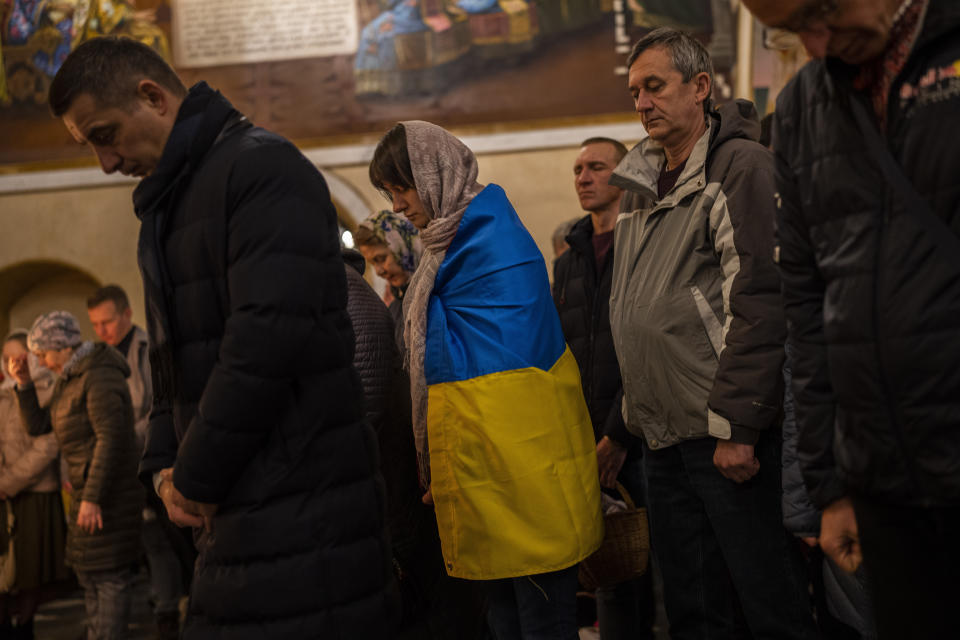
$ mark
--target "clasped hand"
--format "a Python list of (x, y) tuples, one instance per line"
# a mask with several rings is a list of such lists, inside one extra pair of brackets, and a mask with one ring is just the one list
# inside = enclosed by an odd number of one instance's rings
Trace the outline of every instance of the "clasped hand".
[(732, 442), (727, 440), (718, 440), (713, 459), (714, 464), (720, 473), (726, 478), (737, 483), (744, 483), (757, 474), (760, 468), (760, 463), (756, 457), (753, 445)]
[(212, 530), (212, 520), (217, 510), (217, 505), (193, 501), (186, 498), (175, 488), (173, 481), (173, 468), (169, 467), (161, 470), (162, 483), (159, 488), (159, 495), (165, 506), (169, 519), (176, 525), (182, 527), (204, 528), (209, 534)]

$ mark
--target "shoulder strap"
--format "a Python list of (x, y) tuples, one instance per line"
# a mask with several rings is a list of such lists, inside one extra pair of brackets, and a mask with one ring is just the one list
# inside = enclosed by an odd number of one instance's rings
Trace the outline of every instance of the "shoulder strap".
[(938, 246), (957, 263), (960, 264), (960, 236), (940, 217), (933, 211), (927, 202), (918, 192), (906, 176), (881, 135), (863, 100), (854, 95), (850, 100), (853, 115), (870, 154), (879, 164), (885, 178), (899, 194), (916, 221), (923, 227)]

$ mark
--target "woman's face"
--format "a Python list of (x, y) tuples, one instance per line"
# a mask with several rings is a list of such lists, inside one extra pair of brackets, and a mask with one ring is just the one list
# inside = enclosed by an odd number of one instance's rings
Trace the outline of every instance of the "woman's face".
[(27, 350), (19, 341), (14, 339), (4, 343), (2, 350), (2, 363), (3, 373), (6, 377), (10, 375), (11, 366), (13, 361), (27, 354)]
[(383, 186), (391, 196), (391, 199), (394, 213), (401, 213), (418, 229), (424, 229), (430, 221), (429, 217), (416, 189), (396, 185), (386, 184)]
[(383, 244), (374, 245), (358, 245), (358, 249), (368, 263), (372, 265), (377, 275), (387, 281), (392, 287), (400, 288), (408, 283), (410, 276), (396, 260), (392, 251)]
[(37, 351), (36, 355), (41, 365), (58, 374), (62, 373), (63, 367), (69, 360), (73, 353), (74, 349), (70, 347), (66, 347), (58, 350), (53, 350)]

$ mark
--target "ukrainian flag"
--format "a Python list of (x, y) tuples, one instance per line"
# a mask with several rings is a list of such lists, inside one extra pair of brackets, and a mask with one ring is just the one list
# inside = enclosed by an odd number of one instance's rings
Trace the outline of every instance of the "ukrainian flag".
[(470, 579), (497, 579), (555, 571), (571, 566), (595, 551), (604, 537), (594, 435), (582, 391), (578, 367), (566, 344), (551, 296), (543, 258), (500, 186), (489, 185), (471, 201), (437, 274), (428, 309), (425, 373), (428, 389), (428, 437), (431, 466), (431, 486), (447, 571), (451, 576)]

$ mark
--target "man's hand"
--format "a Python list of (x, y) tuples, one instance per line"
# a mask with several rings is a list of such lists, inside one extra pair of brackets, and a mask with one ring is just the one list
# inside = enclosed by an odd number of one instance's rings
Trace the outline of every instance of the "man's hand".
[(852, 503), (849, 498), (843, 498), (830, 504), (824, 511), (822, 515), (819, 543), (822, 549), (840, 568), (849, 573), (855, 572), (862, 562), (862, 555), (859, 540), (857, 523)]
[(718, 440), (713, 459), (714, 464), (724, 477), (738, 483), (744, 483), (758, 473), (760, 467), (758, 459), (754, 456), (754, 445), (736, 443), (725, 440)]
[(77, 524), (81, 530), (91, 534), (103, 529), (102, 511), (99, 505), (95, 503), (83, 500), (81, 501), (77, 520)]
[(161, 482), (159, 489), (159, 496), (163, 502), (171, 522), (181, 527), (204, 528), (208, 533), (212, 531), (212, 519), (218, 507), (213, 504), (201, 503), (186, 499), (176, 488), (173, 483), (173, 469), (169, 467), (161, 470)]
[(627, 448), (621, 445), (607, 436), (605, 436), (598, 442), (596, 452), (601, 486), (608, 488), (614, 488), (620, 471), (624, 463), (627, 453)]
[(11, 376), (13, 377), (19, 387), (23, 387), (32, 382), (32, 377), (30, 373), (28, 361), (28, 354), (24, 353), (16, 358), (10, 360), (9, 367)]
[(434, 505), (432, 494), (432, 487), (428, 487), (427, 491), (423, 495), (421, 499), (424, 504), (430, 506)]

